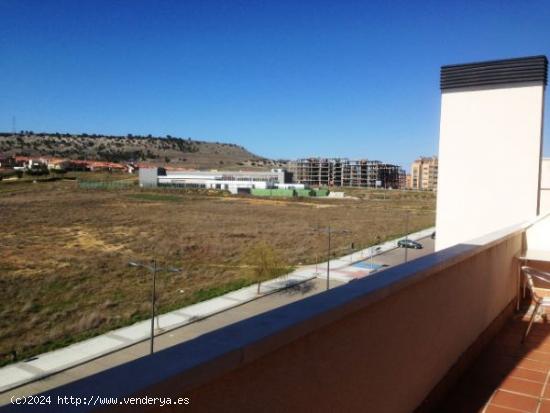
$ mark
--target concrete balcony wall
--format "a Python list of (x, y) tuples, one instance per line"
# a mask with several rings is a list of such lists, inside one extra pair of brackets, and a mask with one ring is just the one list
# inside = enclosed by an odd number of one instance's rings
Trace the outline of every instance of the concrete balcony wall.
[[(510, 314), (517, 292), (517, 271), (514, 258), (525, 244), (523, 227), (516, 227), (476, 240), (476, 245), (458, 245), (369, 277), (237, 323), (174, 347), (57, 388), (49, 393), (53, 398), (59, 395), (90, 396), (191, 397), (191, 405), (184, 408), (190, 411), (233, 411), (237, 412), (330, 411), (410, 412), (417, 408), (479, 338), (500, 316)], [(155, 411), (155, 406), (127, 406), (129, 411)], [(75, 411), (67, 407), (55, 406), (55, 412)], [(80, 406), (79, 411), (93, 411), (93, 406)], [(124, 407), (117, 406), (116, 411), (124, 411)]]
[[(521, 232), (515, 232), (493, 243), (472, 249), (466, 246), (460, 246), (392, 270), (409, 274), (410, 279), (401, 279), (402, 286), (388, 286), (385, 292), (379, 291), (362, 296), (346, 314), (264, 354), (259, 354), (257, 349), (244, 349), (243, 360), (239, 367), (192, 390), (174, 383), (160, 391), (190, 394), (196, 411), (232, 411), (335, 411), (410, 412), (417, 408), (463, 354), (505, 309), (510, 309), (517, 292), (517, 272), (513, 258), (522, 248), (523, 237)], [(373, 280), (365, 279), (341, 289), (359, 289)], [(323, 297), (330, 301), (331, 292)]]

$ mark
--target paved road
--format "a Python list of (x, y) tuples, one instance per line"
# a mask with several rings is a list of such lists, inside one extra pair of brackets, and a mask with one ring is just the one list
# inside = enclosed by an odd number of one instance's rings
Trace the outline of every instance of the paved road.
[[(405, 262), (405, 248), (398, 248), (375, 257), (372, 262), (378, 264), (393, 265), (397, 265)], [(434, 252), (434, 241), (429, 236), (418, 241), (422, 244), (424, 248), (419, 250), (413, 249), (407, 249), (408, 261), (410, 261)]]
[[(292, 287), (229, 309), (206, 318), (173, 330), (155, 338), (155, 349), (158, 351), (192, 339), (198, 336), (239, 321), (324, 291), (326, 287), (326, 274), (323, 264), (319, 264), (319, 278), (308, 281)], [(10, 396), (25, 396), (42, 392), (109, 368), (134, 360), (148, 354), (149, 350), (149, 342), (142, 342), (85, 363), (0, 394), (0, 405), (9, 403)], [(355, 278), (361, 278), (368, 275), (370, 270), (352, 265), (352, 261), (363, 256), (356, 255), (334, 260), (334, 268), (331, 273), (330, 286), (335, 288)], [(387, 251), (373, 258), (372, 263), (392, 266), (404, 262), (405, 254), (404, 249), (399, 248)], [(433, 252), (433, 241), (428, 237), (419, 241), (426, 247), (421, 250), (407, 250), (408, 259), (411, 260)], [(365, 262), (370, 264), (371, 260), (365, 257)]]
[[(405, 262), (405, 250), (407, 253), (407, 260), (410, 261), (433, 252), (434, 250), (434, 241), (428, 236), (417, 240), (425, 247), (419, 250), (411, 249), (396, 248), (395, 244), (390, 248), (370, 259), (370, 251), (369, 249), (351, 254), (347, 256), (331, 260), (330, 281), (336, 280), (342, 282), (348, 282), (352, 280), (366, 277), (373, 273), (373, 266), (394, 266)], [(318, 278), (326, 280), (326, 263), (318, 264)], [(384, 268), (379, 268), (379, 273)]]

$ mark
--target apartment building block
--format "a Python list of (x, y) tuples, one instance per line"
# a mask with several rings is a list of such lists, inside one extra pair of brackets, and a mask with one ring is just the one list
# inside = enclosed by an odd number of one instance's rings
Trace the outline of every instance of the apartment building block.
[(437, 190), (438, 164), (438, 158), (434, 156), (432, 157), (422, 157), (414, 161), (411, 166), (410, 189), (425, 190)]

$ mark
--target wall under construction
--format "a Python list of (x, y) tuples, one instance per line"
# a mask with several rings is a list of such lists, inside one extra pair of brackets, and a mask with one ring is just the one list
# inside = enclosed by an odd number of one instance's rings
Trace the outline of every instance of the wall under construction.
[(396, 189), (400, 187), (400, 175), (401, 169), (399, 166), (370, 160), (352, 160), (336, 158), (308, 158), (292, 161), (289, 168), (294, 174), (294, 178), (296, 182), (312, 186), (338, 186), (349, 187), (392, 188)]

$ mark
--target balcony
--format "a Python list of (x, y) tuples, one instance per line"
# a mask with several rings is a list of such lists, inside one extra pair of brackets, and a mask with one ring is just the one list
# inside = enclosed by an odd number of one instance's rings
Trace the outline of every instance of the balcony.
[(550, 325), (540, 320), (534, 324), (524, 344), (518, 338), (522, 336), (529, 318), (521, 313), (514, 316), (492, 341), (475, 361), (473, 366), (460, 380), (440, 406), (441, 410), (449, 413), (458, 412), (484, 412), (488, 413), (503, 412), (537, 412), (542, 413), (550, 411), (550, 389), (547, 384), (550, 372)]
[[(529, 313), (528, 299), (516, 310), (521, 291), (517, 257), (529, 249), (550, 253), (550, 215), (508, 227), (538, 214), (540, 204), (542, 117), (548, 63), (544, 56), (523, 58), (443, 67), (441, 79), (442, 99), (437, 234), (438, 252), (207, 333), (180, 344), (58, 387), (44, 394), (54, 403), (36, 407), (37, 411), (158, 411), (159, 405), (150, 401), (187, 398), (190, 406), (170, 406), (167, 411), (224, 412), (364, 412), (387, 413), (440, 411), (445, 412), (550, 412), (550, 351), (549, 326), (539, 321), (525, 343), (520, 343)], [(483, 165), (490, 192), (485, 185), (476, 185), (480, 169), (464, 169), (464, 158), (474, 165)], [(81, 405), (55, 403), (58, 397), (78, 399)], [(28, 405), (9, 405), (7, 411), (29, 411)], [(522, 163), (521, 176), (508, 166)], [(107, 398), (116, 398), (116, 405), (100, 405)], [(550, 270), (550, 264), (537, 263), (538, 268)], [(424, 180), (412, 177), (413, 186)]]
[[(550, 342), (547, 338), (548, 325), (536, 325), (526, 344), (519, 343), (525, 323), (524, 315), (515, 312), (518, 289), (517, 257), (524, 249), (549, 249), (543, 236), (550, 227), (550, 215), (534, 222), (505, 229), (468, 243), (455, 246), (359, 280), (200, 336), (193, 340), (54, 389), (47, 394), (51, 396), (98, 397), (189, 397), (191, 403), (186, 409), (197, 411), (279, 412), (284, 411), (356, 411), (369, 412), (456, 411), (492, 411), (512, 407), (525, 411), (546, 408), (546, 382), (550, 365)], [(41, 411), (93, 411), (95, 406), (53, 405)], [(131, 411), (154, 411), (156, 406), (132, 405)], [(9, 406), (14, 411), (24, 411), (26, 406)]]

